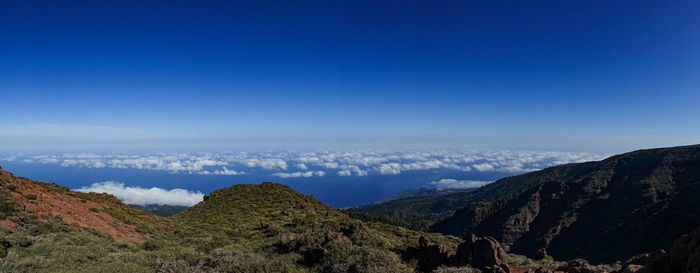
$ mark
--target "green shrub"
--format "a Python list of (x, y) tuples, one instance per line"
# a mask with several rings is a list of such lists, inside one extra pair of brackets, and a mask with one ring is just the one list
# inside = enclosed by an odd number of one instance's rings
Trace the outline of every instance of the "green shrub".
[(29, 200), (37, 200), (37, 196), (33, 194), (27, 194), (23, 196), (25, 197), (25, 198)]

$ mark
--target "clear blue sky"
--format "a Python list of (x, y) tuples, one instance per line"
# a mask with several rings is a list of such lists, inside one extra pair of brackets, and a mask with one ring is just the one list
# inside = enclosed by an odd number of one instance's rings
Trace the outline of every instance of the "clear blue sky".
[(265, 144), (294, 145), (429, 145), (622, 151), (634, 148), (700, 143), (700, 1), (483, 1), (111, 1), (3, 1), (0, 5), (0, 149), (79, 147), (185, 147)]

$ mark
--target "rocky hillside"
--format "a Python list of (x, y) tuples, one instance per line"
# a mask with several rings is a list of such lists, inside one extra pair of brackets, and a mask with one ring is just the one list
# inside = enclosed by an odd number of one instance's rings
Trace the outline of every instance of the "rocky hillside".
[(165, 224), (164, 219), (154, 215), (133, 209), (119, 201), (116, 197), (106, 194), (84, 193), (71, 191), (66, 187), (51, 183), (40, 182), (20, 177), (16, 177), (11, 173), (0, 169), (0, 226), (7, 230), (16, 231), (26, 229), (25, 224), (29, 224), (28, 219), (46, 220), (59, 217), (61, 221), (77, 230), (86, 229), (93, 229), (110, 235), (116, 239), (130, 241), (141, 242), (148, 238), (156, 228)]
[[(0, 171), (0, 272), (297, 272), (458, 272), (469, 273), (580, 272), (597, 273), (626, 272), (669, 273), (698, 273), (698, 235), (694, 233), (679, 237), (667, 253), (661, 250), (636, 256), (623, 263), (594, 266), (583, 260), (554, 261), (561, 256), (554, 247), (542, 248), (529, 257), (513, 254), (518, 241), (501, 244), (496, 236), (470, 235), (461, 238), (434, 233), (420, 232), (379, 222), (359, 220), (284, 185), (273, 183), (238, 185), (214, 191), (198, 204), (168, 218), (163, 218), (132, 208), (105, 194), (89, 194), (73, 192), (62, 186), (15, 177), (8, 172)], [(494, 219), (520, 196), (516, 194), (513, 200), (503, 196), (491, 202), (496, 210), (483, 210), (480, 225)], [(651, 204), (665, 202), (669, 197), (682, 195), (671, 191), (664, 194), (651, 195)], [(678, 211), (685, 218), (674, 214), (665, 221), (683, 219), (691, 223), (696, 218), (688, 217), (687, 211)], [(575, 165), (570, 165), (566, 173), (587, 177), (584, 171), (575, 172)], [(543, 182), (539, 195), (550, 194), (542, 189), (555, 182)], [(533, 217), (539, 217), (546, 206), (542, 202)], [(575, 249), (588, 245), (574, 241), (569, 247)], [(682, 179), (672, 176), (676, 186), (686, 184)], [(562, 189), (558, 200), (566, 200), (566, 191)], [(677, 204), (670, 202), (666, 209), (677, 209)], [(675, 167), (669, 172), (688, 174)], [(528, 200), (520, 207), (534, 207)], [(478, 230), (478, 224), (462, 230)], [(683, 228), (668, 226), (667, 231)], [(629, 164), (621, 160), (615, 165)], [(452, 217), (460, 216), (461, 210)]]
[(376, 206), (364, 207), (361, 211), (382, 213), (414, 221), (420, 220), (416, 214), (436, 223), (429, 228), (434, 231), (461, 236), (472, 233), (482, 236), (491, 236), (501, 241), (507, 250), (532, 256), (543, 247), (557, 259), (585, 258), (593, 262), (613, 262), (636, 254), (670, 246), (674, 239), (700, 225), (700, 145), (690, 146), (636, 151), (611, 157), (601, 161), (558, 166), (535, 172), (503, 179), (471, 192), (453, 194), (436, 198), (427, 198), (405, 204), (399, 200)]

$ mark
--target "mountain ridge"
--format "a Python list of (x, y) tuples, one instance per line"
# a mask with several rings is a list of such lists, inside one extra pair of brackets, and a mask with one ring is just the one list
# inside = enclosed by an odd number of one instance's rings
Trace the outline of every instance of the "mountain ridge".
[[(609, 157), (600, 161), (561, 165), (526, 174), (504, 178), (471, 192), (453, 194), (436, 198), (412, 199), (409, 205), (399, 200), (372, 207), (358, 208), (359, 211), (380, 213), (398, 217), (409, 215), (414, 218), (402, 218), (413, 221), (427, 219), (434, 221), (429, 230), (453, 235), (464, 236), (472, 233), (482, 236), (490, 235), (503, 242), (506, 248), (518, 253), (532, 255), (541, 248), (546, 248), (563, 259), (582, 257), (595, 262), (610, 262), (616, 259), (659, 248), (668, 248), (674, 239), (700, 225), (700, 168), (700, 144), (676, 147), (639, 150)], [(417, 200), (430, 210), (423, 213), (412, 213)]]

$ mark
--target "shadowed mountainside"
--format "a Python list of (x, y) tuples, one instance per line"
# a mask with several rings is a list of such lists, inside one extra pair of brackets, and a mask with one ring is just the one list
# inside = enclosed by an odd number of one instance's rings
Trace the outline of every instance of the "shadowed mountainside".
[(522, 175), (505, 178), (471, 192), (459, 193), (433, 198), (398, 200), (374, 206), (360, 207), (359, 211), (390, 215), (410, 221), (428, 220), (435, 223), (430, 227), (432, 231), (461, 236), (472, 233), (482, 236), (492, 236), (502, 242), (505, 248), (512, 252), (533, 255), (542, 247), (559, 259), (585, 258), (593, 262), (610, 262), (659, 248), (668, 248), (674, 239), (700, 225), (700, 145), (689, 146), (644, 150), (614, 156), (601, 161), (562, 165)]
[[(431, 198), (411, 198), (392, 201), (376, 206), (383, 209), (413, 204), (402, 212), (418, 211), (417, 216), (402, 214), (405, 220), (387, 216), (381, 217), (363, 212), (336, 210), (310, 196), (302, 194), (284, 185), (267, 182), (260, 184), (237, 185), (214, 191), (198, 204), (168, 218), (163, 218), (125, 205), (111, 195), (73, 192), (62, 186), (17, 177), (0, 169), (0, 272), (492, 272), (550, 272), (649, 272), (654, 273), (697, 272), (698, 232), (682, 235), (700, 226), (700, 164), (700, 146), (681, 147), (638, 151), (612, 157), (602, 161), (564, 165), (500, 180), (477, 190)], [(401, 225), (420, 220), (433, 223), (431, 230), (462, 236), (465, 240), (452, 236), (416, 231), (386, 223), (393, 221)], [(591, 265), (581, 257), (593, 262), (627, 260), (624, 264)], [(527, 255), (508, 254), (504, 251)]]

